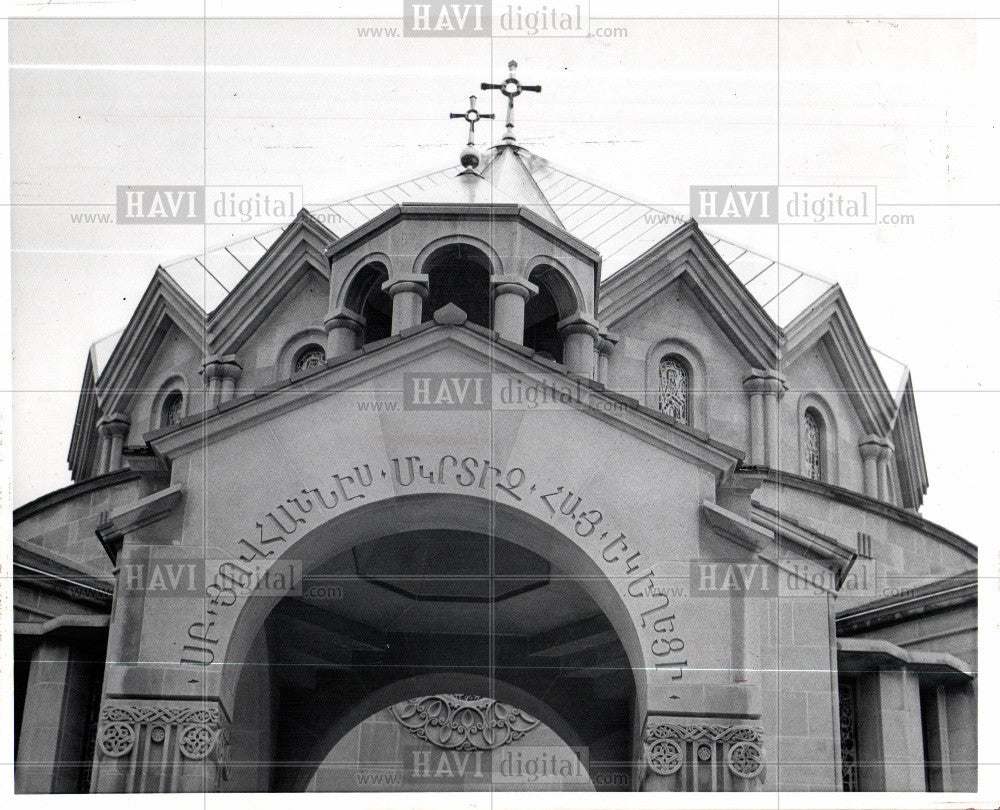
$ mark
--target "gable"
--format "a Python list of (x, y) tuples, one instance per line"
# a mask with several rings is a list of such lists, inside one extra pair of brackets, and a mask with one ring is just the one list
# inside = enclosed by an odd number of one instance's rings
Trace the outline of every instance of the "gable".
[(195, 413), (204, 410), (204, 390), (200, 374), (204, 351), (168, 318), (164, 320), (160, 339), (150, 346), (149, 358), (136, 369), (139, 373), (134, 384), (129, 383), (127, 396), (121, 399), (119, 408), (130, 415), (131, 423), (127, 445), (132, 446), (143, 444), (142, 436), (151, 429), (159, 426), (159, 402), (167, 388), (181, 390), (184, 398), (184, 412)]
[(692, 368), (693, 404), (695, 408), (692, 424), (719, 440), (737, 447), (746, 447), (749, 404), (742, 385), (747, 373), (746, 360), (692, 289), (688, 278), (682, 274), (619, 321), (615, 328), (618, 338), (611, 365), (610, 386), (622, 391), (640, 392), (632, 394), (651, 407), (656, 407), (655, 396), (659, 360), (666, 354), (680, 353)]
[(294, 284), (281, 298), (272, 301), (266, 315), (239, 348), (238, 357), (243, 370), (240, 385), (243, 390), (250, 390), (291, 376), (292, 353), (296, 347), (307, 342), (325, 346), (324, 321), (328, 307), (329, 285), (327, 278), (309, 266), (298, 273)]
[(849, 392), (866, 432), (882, 436), (888, 434), (896, 406), (875, 359), (865, 341), (840, 287), (836, 286), (788, 326), (783, 354), (784, 364), (791, 365), (803, 353), (808, 351), (821, 340), (825, 343), (845, 389)]
[(210, 354), (235, 354), (303, 276), (312, 272), (329, 279), (328, 262), (323, 252), (336, 238), (333, 232), (303, 209), (209, 316)]
[(786, 406), (781, 409), (780, 442), (782, 469), (803, 474), (801, 467), (800, 424), (806, 407), (813, 406), (820, 411), (826, 424), (827, 440), (834, 444), (835, 455), (827, 472), (829, 482), (856, 491), (864, 491), (862, 460), (858, 449), (861, 438), (868, 433), (856, 406), (857, 399), (848, 393), (847, 384), (841, 376), (828, 344), (825, 340), (819, 340), (808, 350), (801, 353), (791, 362), (780, 366), (788, 388), (785, 394)]
[(126, 405), (139, 381), (154, 358), (161, 343), (171, 326), (176, 326), (195, 347), (204, 344), (205, 324), (194, 303), (166, 273), (159, 267), (127, 326), (119, 339), (97, 381), (98, 396), (102, 412), (107, 413), (128, 410)]
[(693, 219), (601, 285), (602, 304), (599, 315), (603, 325), (611, 331), (633, 310), (658, 294), (679, 276), (684, 276), (695, 296), (751, 367), (772, 368), (776, 365), (780, 330), (734, 274), (698, 227)]

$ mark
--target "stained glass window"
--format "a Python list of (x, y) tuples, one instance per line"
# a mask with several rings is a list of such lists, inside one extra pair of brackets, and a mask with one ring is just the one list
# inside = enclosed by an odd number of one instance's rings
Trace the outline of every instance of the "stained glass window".
[(686, 424), (690, 424), (690, 374), (687, 364), (680, 358), (673, 355), (667, 355), (661, 360), (659, 366), (659, 378), (658, 407), (660, 411), (674, 417), (678, 421)]
[(816, 480), (823, 480), (823, 426), (822, 419), (816, 411), (810, 408), (805, 411), (804, 418), (804, 435), (805, 469), (807, 477)]
[(183, 394), (177, 390), (173, 390), (164, 399), (161, 411), (161, 420), (160, 427), (165, 427), (175, 425), (179, 423), (183, 416)]
[(294, 368), (295, 373), (317, 368), (325, 364), (325, 351), (320, 347), (313, 344), (302, 349), (296, 357)]

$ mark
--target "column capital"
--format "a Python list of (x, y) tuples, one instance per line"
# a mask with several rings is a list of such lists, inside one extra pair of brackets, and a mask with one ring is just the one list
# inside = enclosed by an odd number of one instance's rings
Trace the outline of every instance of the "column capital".
[(101, 418), (98, 422), (98, 429), (100, 434), (108, 436), (117, 435), (127, 435), (130, 425), (130, 418), (127, 414), (120, 413), (113, 413)]
[(208, 357), (201, 367), (206, 380), (217, 378), (223, 379), (227, 378), (237, 380), (241, 376), (242, 370), (242, 366), (237, 360), (235, 355), (215, 355)]
[(397, 278), (388, 280), (381, 285), (381, 289), (393, 298), (397, 293), (409, 292), (415, 293), (425, 300), (426, 300), (429, 294), (429, 276), (425, 274), (409, 274)]
[(889, 439), (872, 434), (867, 434), (859, 441), (859, 449), (863, 459), (871, 458), (878, 459), (882, 459), (886, 457), (894, 451), (894, 445)]
[(786, 379), (774, 370), (752, 368), (749, 376), (745, 378), (743, 382), (745, 390), (750, 393), (769, 393), (781, 396), (787, 390)]
[(600, 354), (605, 355), (609, 355), (621, 338), (618, 333), (610, 332), (604, 330), (600, 330), (598, 340), (597, 349)]
[(333, 329), (344, 328), (350, 329), (356, 332), (360, 332), (364, 327), (366, 323), (366, 319), (361, 315), (345, 307), (340, 307), (329, 311), (324, 322), (324, 329), (328, 335)]
[(538, 293), (538, 286), (516, 275), (498, 275), (491, 277), (490, 280), (495, 296), (510, 294), (518, 295), (526, 301), (532, 296)]
[(575, 334), (586, 334), (595, 340), (599, 337), (600, 331), (600, 324), (591, 316), (581, 312), (576, 312), (557, 323), (557, 328), (560, 333), (565, 336)]

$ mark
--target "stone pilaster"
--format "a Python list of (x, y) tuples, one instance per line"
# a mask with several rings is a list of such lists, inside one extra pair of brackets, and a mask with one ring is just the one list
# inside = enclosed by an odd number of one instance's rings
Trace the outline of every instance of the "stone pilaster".
[(563, 354), (564, 364), (570, 372), (593, 379), (595, 370), (595, 348), (599, 333), (598, 322), (586, 314), (578, 312), (559, 322), (557, 327), (563, 339)]
[(212, 356), (204, 363), (202, 368), (204, 377), (207, 383), (207, 408), (210, 409), (230, 400), (235, 396), (236, 384), (242, 373), (242, 367), (237, 361), (234, 355)]
[(784, 380), (775, 370), (752, 369), (750, 376), (744, 380), (744, 387), (749, 396), (750, 414), (750, 450), (749, 463), (755, 466), (765, 466), (775, 469), (779, 468), (780, 462), (778, 446), (779, 424), (779, 404), (786, 388)]
[(538, 292), (537, 286), (517, 276), (505, 275), (492, 277), (494, 293), (494, 328), (502, 338), (523, 345), (524, 337), (524, 327), (525, 307), (527, 300)]
[(864, 791), (924, 791), (925, 787), (919, 682), (919, 675), (904, 668), (897, 669), (879, 669), (858, 679), (856, 695), (859, 774), (860, 788)]
[(757, 791), (764, 789), (766, 773), (762, 728), (751, 722), (737, 720), (664, 717), (651, 717), (646, 720), (642, 736), (644, 759), (642, 785), (644, 791), (708, 792)]
[(360, 315), (346, 308), (339, 308), (328, 313), (324, 326), (327, 336), (326, 355), (328, 359), (352, 352), (360, 346), (366, 320)]
[(387, 281), (380, 287), (392, 298), (392, 334), (395, 335), (407, 329), (420, 324), (422, 319), (423, 302), (429, 297), (429, 277), (424, 274), (409, 274), (407, 276)]
[(34, 649), (29, 671), (24, 710), (24, 722), (21, 727), (17, 762), (15, 768), (15, 785), (18, 793), (71, 793), (76, 791), (81, 753), (84, 749), (85, 718), (89, 694), (85, 674), (86, 668), (74, 654), (73, 644), (67, 639), (46, 638)]
[(221, 704), (212, 699), (192, 700), (106, 698), (100, 712), (91, 792), (100, 793), (186, 792), (212, 792), (221, 790), (228, 777), (228, 718)]

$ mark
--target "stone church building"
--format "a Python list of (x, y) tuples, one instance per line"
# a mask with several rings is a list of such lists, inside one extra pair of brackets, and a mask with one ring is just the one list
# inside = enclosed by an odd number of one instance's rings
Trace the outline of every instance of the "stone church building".
[[(977, 783), (977, 551), (973, 544), (919, 515), (928, 482), (910, 372), (868, 345), (840, 287), (703, 232), (698, 224), (589, 182), (518, 145), (508, 116), (507, 136), (481, 154), (467, 146), (456, 166), (298, 215), (284, 226), (157, 269), (129, 324), (88, 353), (68, 458), (74, 483), (18, 508), (14, 516), (16, 781), (19, 792), (559, 790), (634, 791), (974, 791)], [(522, 85), (504, 84), (511, 106)]]

